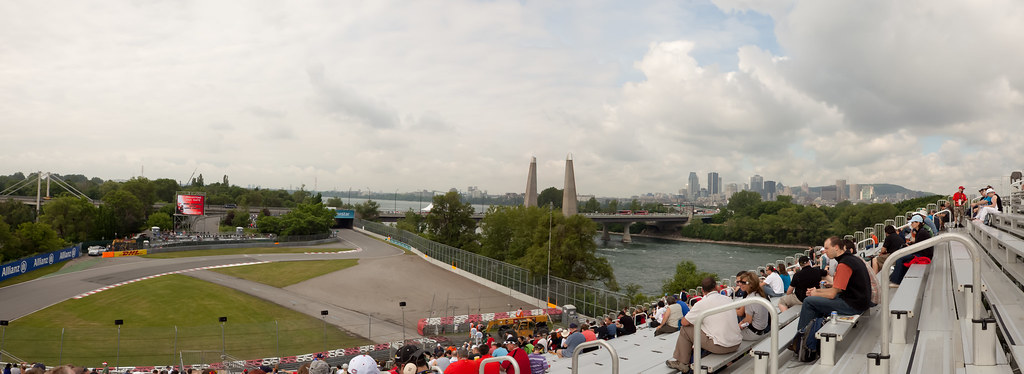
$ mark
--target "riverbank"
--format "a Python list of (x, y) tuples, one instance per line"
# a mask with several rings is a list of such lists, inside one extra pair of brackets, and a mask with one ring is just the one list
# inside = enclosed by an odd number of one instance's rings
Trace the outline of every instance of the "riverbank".
[[(630, 237), (641, 237), (677, 241), (681, 242), (702, 243), (729, 245), (763, 247), (782, 248), (791, 248), (804, 250), (811, 246), (805, 245), (781, 244), (755, 243), (732, 241), (721, 241), (683, 237), (677, 233), (676, 234), (667, 236), (663, 235), (637, 234), (631, 234)], [(613, 233), (610, 234), (616, 234), (621, 235), (621, 233)]]

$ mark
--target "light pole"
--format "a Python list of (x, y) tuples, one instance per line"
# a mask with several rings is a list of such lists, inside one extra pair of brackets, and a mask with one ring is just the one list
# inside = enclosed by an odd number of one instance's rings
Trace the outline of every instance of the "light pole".
[(547, 264), (547, 288), (546, 303), (551, 304), (550, 294), (551, 286), (550, 288), (551, 277), (550, 273), (552, 237), (553, 219), (553, 203), (549, 203), (549, 232)]
[(401, 301), (399, 304), (402, 310), (402, 323), (403, 343), (403, 345), (406, 339), (405, 324), (405, 315), (404, 311), (407, 304), (405, 301)]
[(322, 317), (323, 323), (323, 337), (324, 347), (323, 352), (327, 352), (327, 344), (326, 323), (326, 317), (328, 314), (328, 310), (323, 310), (320, 312)]
[(394, 205), (394, 209), (396, 213), (398, 212), (397, 207), (397, 201), (398, 193), (398, 189), (396, 189), (395, 194)]
[(123, 320), (119, 319), (114, 321), (114, 323), (117, 327), (116, 357), (115, 362), (115, 368), (119, 367), (119, 357), (120, 339), (121, 325), (123, 325)]
[(222, 355), (226, 354), (226, 344), (225, 325), (226, 323), (228, 318), (225, 316), (223, 316), (218, 319), (221, 324), (222, 328)]

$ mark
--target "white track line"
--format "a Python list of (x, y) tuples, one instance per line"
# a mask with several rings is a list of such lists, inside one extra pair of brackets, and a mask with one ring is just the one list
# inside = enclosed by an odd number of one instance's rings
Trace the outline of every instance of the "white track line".
[(232, 267), (258, 264), (269, 263), (269, 261), (257, 261), (255, 262), (249, 262), (229, 264), (224, 265), (208, 266), (163, 273), (130, 280), (103, 287), (75, 296), (71, 299), (78, 299), (120, 286), (140, 281), (154, 278), (166, 275), (183, 273), (201, 270)]

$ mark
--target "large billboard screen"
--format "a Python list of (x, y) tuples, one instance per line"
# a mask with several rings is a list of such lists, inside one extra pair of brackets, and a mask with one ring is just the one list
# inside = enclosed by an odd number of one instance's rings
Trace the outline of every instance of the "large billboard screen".
[(197, 195), (177, 195), (177, 211), (176, 209), (177, 214), (186, 215), (204, 215), (205, 211), (205, 196)]

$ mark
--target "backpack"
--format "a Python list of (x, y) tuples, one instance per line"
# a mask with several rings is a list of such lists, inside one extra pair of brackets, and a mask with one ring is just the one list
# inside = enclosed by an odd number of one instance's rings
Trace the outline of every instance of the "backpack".
[(820, 340), (815, 337), (815, 333), (824, 325), (824, 318), (819, 317), (812, 320), (798, 332), (789, 345), (788, 349), (793, 351), (797, 354), (797, 359), (801, 362), (814, 362), (819, 356)]

